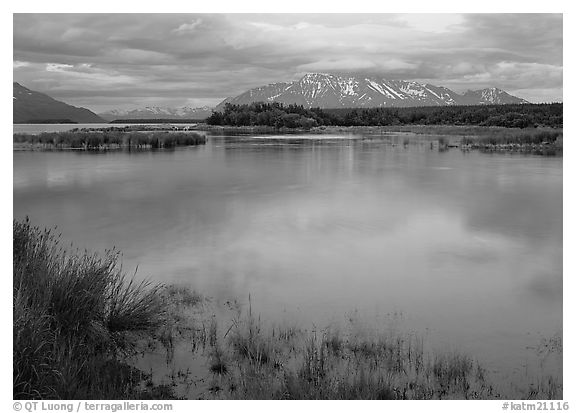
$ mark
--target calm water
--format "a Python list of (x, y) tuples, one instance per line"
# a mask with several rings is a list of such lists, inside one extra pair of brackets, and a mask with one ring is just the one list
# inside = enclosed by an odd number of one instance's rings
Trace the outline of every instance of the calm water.
[[(111, 153), (55, 152), (14, 152), (14, 217), (29, 216), (36, 225), (57, 226), (65, 239), (84, 249), (101, 250), (115, 246), (123, 251), (125, 268), (164, 282), (185, 283), (218, 301), (252, 298), (253, 305), (266, 319), (291, 319), (303, 324), (325, 325), (355, 310), (368, 320), (392, 313), (400, 313), (410, 328), (428, 335), (437, 347), (459, 349), (479, 358), (493, 371), (509, 379), (534, 362), (534, 349), (542, 339), (562, 332), (562, 158), (436, 150), (425, 144), (391, 146), (388, 142), (355, 140), (345, 136), (324, 142), (212, 137), (207, 145), (168, 152)], [(561, 379), (559, 361), (554, 368)]]
[(113, 126), (124, 126), (122, 125), (98, 124), (13, 124), (13, 133), (17, 133), (38, 134), (44, 132), (59, 132), (66, 131), (77, 128), (101, 128)]

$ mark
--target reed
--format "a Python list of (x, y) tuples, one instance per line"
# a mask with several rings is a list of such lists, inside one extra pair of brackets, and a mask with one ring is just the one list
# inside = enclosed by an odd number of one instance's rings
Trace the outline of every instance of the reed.
[(359, 334), (356, 325), (343, 331), (339, 328), (328, 328), (324, 331), (315, 329), (310, 331), (300, 330), (288, 336), (276, 328), (269, 328), (249, 310), (247, 314), (237, 316), (229, 331), (232, 335), (229, 341), (218, 341), (219, 345), (210, 354), (210, 370), (214, 373), (208, 396), (218, 399), (488, 399), (509, 398), (548, 398), (561, 396), (561, 383), (547, 376), (529, 388), (519, 389), (512, 395), (503, 392), (492, 383), (486, 370), (470, 356), (457, 352), (434, 351), (426, 346), (424, 340), (417, 335), (388, 331)]
[(13, 223), (13, 398), (52, 398), (61, 399), (111, 397), (129, 398), (136, 395), (135, 385), (143, 376), (125, 363), (125, 357), (135, 353), (138, 339), (151, 334), (165, 319), (165, 306), (160, 293), (162, 286), (137, 281), (123, 274), (118, 263), (118, 251), (109, 251), (102, 257), (78, 251), (69, 254), (60, 245), (60, 237), (49, 230), (42, 230), (25, 221)]
[(562, 130), (521, 129), (523, 130), (499, 130), (492, 133), (480, 135), (476, 137), (466, 137), (462, 139), (462, 144), (475, 146), (504, 145), (521, 145), (525, 144), (534, 145), (558, 145), (562, 146), (562, 138), (563, 134)]
[(132, 149), (166, 149), (184, 146), (200, 145), (206, 143), (206, 136), (193, 132), (179, 132), (157, 131), (145, 132), (131, 131), (112, 130), (86, 131), (46, 132), (37, 135), (25, 134), (13, 134), (13, 143), (37, 146), (47, 149), (63, 149), (106, 150), (127, 148)]
[[(155, 384), (151, 376), (131, 366), (132, 356), (153, 351), (159, 342), (167, 351), (167, 362), (172, 364), (175, 345), (192, 343), (192, 352), (202, 351), (207, 361), (206, 373), (212, 378), (206, 397), (222, 399), (425, 399), (562, 398), (562, 380), (551, 376), (541, 376), (526, 388), (502, 391), (492, 384), (488, 373), (475, 359), (458, 352), (433, 351), (418, 334), (375, 330), (364, 331), (358, 320), (350, 318), (348, 327), (305, 330), (292, 325), (270, 328), (253, 312), (250, 299), (247, 313), (243, 314), (240, 305), (230, 324), (217, 319), (214, 313), (206, 318), (203, 298), (182, 286), (163, 286), (138, 281), (122, 272), (117, 251), (108, 251), (103, 257), (79, 251), (69, 252), (62, 248), (59, 235), (33, 226), (27, 221), (13, 223), (13, 398), (18, 399), (121, 399), (176, 398), (173, 390), (177, 385)], [(562, 352), (562, 336), (558, 335), (542, 342), (538, 349), (543, 355)], [(185, 382), (190, 373), (181, 375)]]

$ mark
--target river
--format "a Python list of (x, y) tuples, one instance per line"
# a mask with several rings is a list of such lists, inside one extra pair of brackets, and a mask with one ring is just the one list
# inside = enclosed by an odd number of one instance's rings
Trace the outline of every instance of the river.
[[(218, 302), (236, 299), (245, 302), (250, 294), (254, 310), (269, 320), (289, 319), (302, 325), (328, 325), (353, 312), (367, 321), (398, 313), (409, 328), (429, 336), (436, 347), (459, 349), (479, 359), (504, 380), (512, 381), (536, 360), (533, 353), (542, 340), (562, 333), (562, 158), (520, 154), (489, 154), (456, 150), (440, 151), (424, 138), (406, 145), (402, 135), (367, 140), (365, 136), (343, 135), (317, 140), (317, 136), (242, 136), (210, 136), (207, 145), (166, 151), (128, 152), (14, 152), (13, 189), (15, 219), (29, 216), (35, 225), (57, 227), (63, 238), (78, 247), (101, 252), (114, 246), (122, 251), (125, 269), (162, 282), (185, 284)], [(561, 358), (551, 369), (561, 380)]]

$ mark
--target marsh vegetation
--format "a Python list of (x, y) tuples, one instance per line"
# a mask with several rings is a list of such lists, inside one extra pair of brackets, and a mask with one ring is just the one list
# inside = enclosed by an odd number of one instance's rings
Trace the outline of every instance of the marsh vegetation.
[(129, 365), (126, 360), (137, 352), (139, 339), (152, 336), (160, 327), (166, 324), (168, 314), (164, 303), (163, 288), (145, 281), (139, 282), (123, 273), (119, 265), (119, 253), (112, 250), (101, 256), (81, 251), (65, 251), (57, 235), (51, 231), (34, 227), (27, 221), (13, 223), (13, 396), (17, 399), (84, 399), (147, 398), (143, 391), (138, 390), (138, 384), (146, 378), (145, 374)]
[(520, 130), (502, 131), (492, 134), (485, 134), (475, 137), (463, 137), (461, 141), (461, 146), (463, 147), (484, 150), (486, 151), (505, 150), (530, 151), (535, 149), (554, 152), (563, 150), (563, 132), (560, 130), (545, 130), (529, 129), (527, 130)]
[[(232, 319), (221, 320), (202, 309), (206, 299), (184, 287), (156, 285), (127, 276), (119, 265), (119, 253), (111, 250), (102, 257), (82, 251), (66, 251), (53, 231), (36, 228), (26, 221), (13, 223), (13, 323), (13, 394), (15, 399), (84, 399), (175, 398), (174, 383), (156, 383), (153, 372), (147, 374), (133, 366), (134, 357), (162, 347), (169, 363), (175, 347), (184, 342), (191, 352), (202, 352), (207, 362), (205, 374), (210, 378), (204, 398), (257, 399), (467, 399), (510, 398), (493, 384), (486, 370), (473, 357), (457, 352), (434, 352), (418, 334), (389, 331), (366, 332), (359, 329), (354, 319), (345, 330), (334, 327), (306, 330), (294, 325), (269, 325), (253, 314), (250, 299), (246, 310), (237, 304)], [(561, 384), (552, 377), (545, 377), (514, 395), (526, 398), (561, 398)], [(545, 350), (562, 348), (560, 337), (546, 343)], [(189, 374), (179, 371), (176, 375), (185, 381)]]
[(37, 135), (17, 133), (13, 135), (13, 143), (46, 149), (63, 149), (106, 150), (127, 148), (142, 149), (165, 149), (177, 147), (204, 144), (206, 140), (205, 136), (194, 132), (179, 132), (157, 131), (144, 132), (134, 131), (126, 131), (114, 129), (92, 131), (84, 130), (61, 132), (45, 132)]

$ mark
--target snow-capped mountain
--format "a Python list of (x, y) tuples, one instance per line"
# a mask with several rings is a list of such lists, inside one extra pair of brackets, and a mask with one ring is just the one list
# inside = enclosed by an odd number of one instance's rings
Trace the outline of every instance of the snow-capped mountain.
[(528, 101), (515, 97), (500, 89), (492, 87), (493, 88), (489, 88), (478, 90), (469, 90), (463, 94), (462, 98), (463, 104), (498, 104), (521, 103), (529, 103)]
[(217, 106), (216, 110), (222, 109), (225, 103), (246, 104), (260, 101), (302, 105), (308, 108), (312, 107), (329, 108), (384, 107), (432, 106), (522, 103), (529, 103), (525, 100), (510, 95), (503, 90), (492, 88), (474, 91), (469, 91), (462, 95), (444, 87), (403, 80), (391, 80), (376, 78), (363, 78), (348, 76), (339, 76), (330, 74), (312, 73), (304, 76), (299, 80), (288, 83), (277, 83), (252, 89), (238, 96), (226, 99)]
[(183, 107), (172, 108), (168, 107), (146, 106), (148, 107), (128, 110), (115, 109), (105, 112), (99, 114), (101, 117), (110, 121), (122, 119), (204, 119), (211, 115), (213, 108), (206, 106), (198, 108)]

